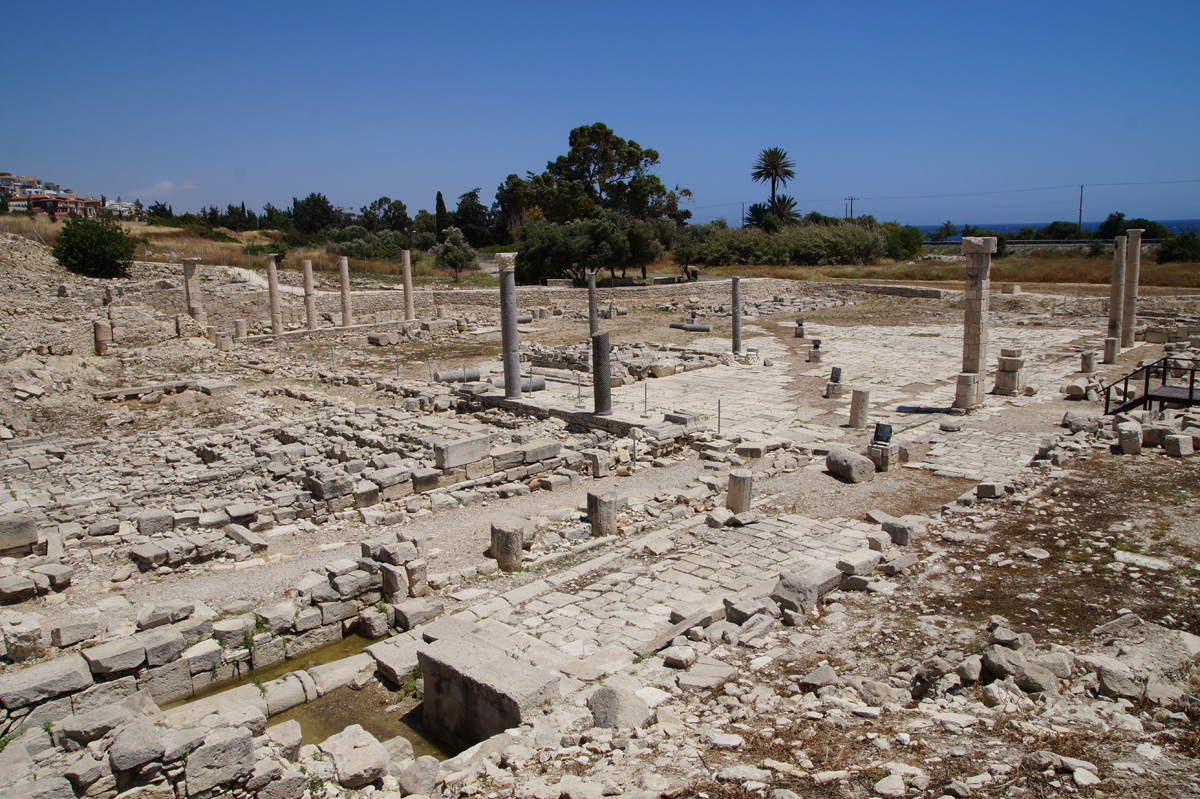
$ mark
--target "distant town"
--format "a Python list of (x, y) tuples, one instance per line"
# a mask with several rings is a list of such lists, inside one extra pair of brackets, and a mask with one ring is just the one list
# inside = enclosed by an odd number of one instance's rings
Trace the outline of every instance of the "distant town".
[(54, 216), (60, 214), (74, 214), (92, 218), (103, 212), (120, 216), (136, 216), (138, 203), (121, 201), (119, 197), (116, 201), (109, 201), (104, 196), (100, 198), (77, 196), (70, 188), (62, 188), (58, 183), (43, 181), (35, 176), (22, 176), (0, 171), (0, 191), (8, 196), (7, 204), (9, 213), (31, 213), (38, 215)]

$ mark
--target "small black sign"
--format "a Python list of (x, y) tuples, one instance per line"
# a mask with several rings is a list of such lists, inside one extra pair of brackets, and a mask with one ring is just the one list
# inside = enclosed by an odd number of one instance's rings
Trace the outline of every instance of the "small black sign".
[(874, 443), (888, 444), (891, 440), (893, 431), (891, 424), (877, 423), (875, 429), (873, 439)]

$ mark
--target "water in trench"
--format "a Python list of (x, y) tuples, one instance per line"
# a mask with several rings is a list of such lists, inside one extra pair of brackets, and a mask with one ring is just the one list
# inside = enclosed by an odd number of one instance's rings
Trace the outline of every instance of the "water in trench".
[[(270, 717), (268, 725), (295, 719), (301, 727), (304, 744), (318, 744), (352, 724), (359, 724), (381, 742), (402, 735), (412, 743), (415, 757), (431, 755), (443, 760), (458, 753), (426, 732), (421, 719), (422, 703), (400, 691), (389, 691), (376, 681), (357, 691), (345, 687), (337, 689), (315, 700)], [(359, 654), (363, 648), (377, 642), (352, 633), (339, 641), (256, 671), (247, 670), (239, 677), (207, 688), (187, 698), (162, 705), (164, 711), (244, 685), (269, 682), (293, 672), (329, 663)]]

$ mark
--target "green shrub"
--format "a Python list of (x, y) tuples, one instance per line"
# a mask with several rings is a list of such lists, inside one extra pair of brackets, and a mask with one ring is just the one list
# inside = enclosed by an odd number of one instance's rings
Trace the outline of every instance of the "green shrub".
[(880, 229), (847, 222), (838, 222), (831, 224), (804, 224), (784, 226), (774, 233), (758, 228), (733, 229), (711, 224), (687, 227), (678, 236), (672, 253), (678, 263), (710, 266), (749, 265), (807, 266), (812, 265), (861, 264), (878, 261), (887, 253), (887, 239)]
[(93, 278), (114, 278), (127, 276), (129, 267), (134, 257), (138, 239), (127, 234), (117, 222), (108, 217), (84, 218), (72, 215), (66, 222), (59, 233), (51, 253), (65, 269)]
[(1174, 237), (1163, 240), (1158, 249), (1156, 259), (1158, 264), (1169, 263), (1193, 263), (1200, 262), (1200, 237), (1194, 227)]

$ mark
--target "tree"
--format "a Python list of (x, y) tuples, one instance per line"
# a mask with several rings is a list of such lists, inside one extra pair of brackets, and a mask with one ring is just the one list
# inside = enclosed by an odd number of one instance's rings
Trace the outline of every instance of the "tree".
[(942, 225), (929, 235), (930, 242), (940, 242), (948, 240), (957, 235), (958, 229), (950, 220), (946, 220)]
[(146, 213), (147, 221), (153, 223), (172, 219), (174, 217), (173, 210), (171, 206), (160, 201), (156, 201), (148, 208)]
[(438, 191), (436, 196), (435, 209), (435, 218), (436, 226), (435, 233), (440, 241), (442, 238), (442, 232), (450, 226), (450, 217), (445, 204), (442, 193)]
[(774, 200), (771, 211), (780, 224), (786, 225), (795, 224), (800, 221), (800, 216), (798, 212), (796, 200), (791, 196), (780, 194)]
[(1156, 260), (1158, 264), (1169, 263), (1200, 263), (1200, 237), (1195, 228), (1191, 228), (1178, 235), (1164, 240), (1158, 249)]
[(766, 218), (770, 213), (770, 209), (766, 203), (754, 203), (749, 206), (743, 219), (743, 226), (748, 227), (764, 227)]
[(1112, 212), (1107, 217), (1098, 227), (1097, 234), (1097, 238), (1108, 239), (1112, 239), (1123, 234), (1127, 226), (1125, 220), (1125, 214), (1122, 212)]
[(0, 214), (7, 214), (9, 211), (9, 205), (8, 203), (10, 195), (6, 190), (0, 190)]
[(898, 222), (884, 222), (882, 228), (887, 240), (887, 255), (894, 260), (914, 257), (921, 254), (924, 234), (917, 226), (900, 226)]
[[(618, 136), (604, 124), (599, 122), (589, 126), (581, 126), (569, 132), (569, 152), (548, 163), (545, 171), (537, 175), (529, 173), (527, 181), (528, 208), (535, 207), (550, 221), (565, 222), (590, 216), (596, 210), (609, 209), (630, 217), (644, 219), (666, 217), (682, 221), (690, 216), (690, 212), (679, 208), (680, 201), (691, 197), (691, 191), (677, 187), (669, 191), (652, 169), (659, 163), (659, 152)], [(516, 195), (516, 187), (506, 182), (506, 186)]]
[(110, 217), (104, 216), (90, 219), (71, 215), (59, 233), (51, 253), (65, 269), (90, 277), (101, 278), (125, 277), (133, 259), (138, 239), (127, 234), (119, 224)]
[(770, 182), (770, 192), (769, 207), (774, 209), (776, 202), (776, 194), (777, 184), (784, 186), (795, 177), (794, 164), (782, 148), (773, 147), (762, 150), (754, 165), (751, 175), (753, 182)]
[(1100, 224), (1096, 234), (1097, 238), (1110, 239), (1119, 236), (1126, 235), (1129, 229), (1144, 229), (1143, 239), (1156, 239), (1163, 240), (1172, 238), (1174, 234), (1162, 224), (1143, 218), (1138, 218), (1126, 220), (1124, 212), (1113, 212)]
[(385, 230), (407, 234), (413, 222), (407, 213), (406, 205), (400, 200), (391, 200), (379, 213), (378, 225)]
[(1163, 240), (1172, 238), (1174, 234), (1172, 231), (1160, 223), (1143, 218), (1136, 218), (1127, 221), (1123, 233), (1125, 233), (1130, 229), (1142, 229), (1144, 232), (1142, 236), (1143, 240)]
[(997, 240), (997, 249), (995, 255), (998, 258), (1003, 258), (1008, 256), (1009, 252), (1007, 248), (1008, 234), (972, 225), (964, 225), (961, 232), (962, 237), (995, 237)]
[(481, 189), (477, 187), (459, 196), (457, 208), (453, 215), (454, 226), (460, 229), (467, 240), (474, 248), (484, 247), (492, 243), (489, 228), (489, 209), (479, 201), (479, 193)]
[(528, 183), (515, 174), (510, 174), (496, 190), (490, 216), (492, 221), (492, 237), (494, 242), (504, 241), (506, 236), (508, 241), (516, 241), (526, 218), (531, 201)]
[(372, 232), (384, 230), (407, 233), (412, 221), (408, 216), (405, 204), (398, 200), (393, 200), (387, 196), (383, 196), (360, 209), (362, 226)]
[(1040, 240), (1058, 240), (1077, 239), (1082, 237), (1082, 232), (1077, 223), (1065, 221), (1054, 221), (1036, 231), (1034, 238)]
[(475, 268), (477, 261), (476, 254), (467, 241), (461, 230), (450, 225), (443, 232), (443, 241), (433, 249), (438, 266), (453, 268), (455, 273), (455, 279), (457, 282), (461, 270)]
[(310, 235), (315, 234), (332, 227), (337, 227), (340, 220), (340, 214), (331, 204), (325, 195), (318, 193), (310, 193), (303, 201), (293, 197), (291, 216), (296, 229), (301, 233)]

